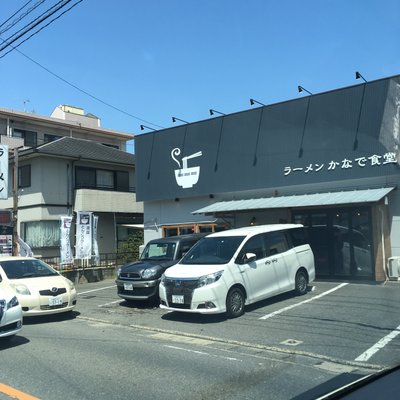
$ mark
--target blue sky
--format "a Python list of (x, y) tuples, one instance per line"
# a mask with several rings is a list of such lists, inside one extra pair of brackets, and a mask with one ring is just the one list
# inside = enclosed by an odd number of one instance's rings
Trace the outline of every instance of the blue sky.
[[(63, 104), (76, 105), (100, 117), (103, 127), (140, 134), (139, 124), (168, 127), (173, 125), (170, 117), (175, 116), (187, 121), (195, 121), (209, 118), (209, 107), (227, 113), (250, 109), (249, 99), (253, 97), (266, 105), (298, 97), (297, 85), (301, 85), (313, 93), (321, 92), (358, 83), (355, 79), (355, 71), (360, 71), (368, 81), (400, 74), (400, 2), (396, 0), (182, 0), (84, 0), (69, 12), (18, 48), (23, 53), (75, 85), (106, 102), (146, 121), (133, 118), (108, 107), (57, 79), (15, 51), (0, 59), (1, 92), (0, 107), (29, 111), (48, 116), (56, 105)], [(2, 0), (0, 6), (0, 22), (4, 21), (27, 0)], [(52, 5), (56, 0), (48, 0), (45, 5)]]

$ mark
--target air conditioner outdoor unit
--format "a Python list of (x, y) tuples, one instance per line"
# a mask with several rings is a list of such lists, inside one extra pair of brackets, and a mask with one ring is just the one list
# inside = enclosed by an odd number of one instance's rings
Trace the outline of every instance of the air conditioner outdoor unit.
[(389, 280), (399, 280), (400, 272), (400, 257), (391, 257), (389, 258), (388, 259), (388, 276)]

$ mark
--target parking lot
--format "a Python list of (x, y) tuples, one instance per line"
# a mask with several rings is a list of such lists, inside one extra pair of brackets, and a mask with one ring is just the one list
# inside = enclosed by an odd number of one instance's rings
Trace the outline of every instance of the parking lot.
[(95, 320), (139, 328), (194, 337), (211, 339), (215, 341), (297, 354), (304, 354), (324, 360), (336, 361), (351, 365), (359, 363), (378, 367), (398, 364), (400, 357), (400, 317), (398, 313), (398, 305), (400, 301), (400, 287), (398, 283), (389, 283), (382, 285), (367, 283), (315, 282), (306, 296), (296, 297), (291, 293), (278, 296), (247, 307), (244, 315), (236, 319), (228, 319), (223, 315), (202, 315), (172, 312), (166, 312), (158, 308), (156, 304), (140, 303), (128, 303), (117, 296), (113, 280), (78, 286), (78, 318)]
[(21, 332), (13, 340), (0, 343), (2, 362), (8, 367), (3, 369), (0, 384), (0, 399), (35, 399), (62, 400), (67, 392), (70, 399), (120, 399), (133, 398), (152, 399), (202, 399), (206, 398), (233, 399), (265, 398), (266, 390), (270, 399), (281, 400), (292, 398), (307, 400), (396, 364), (400, 359), (400, 317), (397, 312), (400, 299), (399, 283), (383, 285), (340, 282), (316, 282), (304, 296), (294, 296), (291, 292), (247, 307), (243, 316), (229, 320), (223, 315), (205, 315), (171, 312), (160, 309), (157, 304), (139, 303), (128, 303), (118, 297), (114, 280), (109, 280), (77, 285), (78, 303), (73, 314), (26, 318)]

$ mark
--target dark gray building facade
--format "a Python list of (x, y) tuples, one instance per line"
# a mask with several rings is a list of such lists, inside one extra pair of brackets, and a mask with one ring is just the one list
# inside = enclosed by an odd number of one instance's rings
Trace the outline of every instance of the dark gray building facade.
[(317, 276), (329, 278), (385, 280), (388, 276), (387, 262), (400, 255), (400, 198), (396, 189), (399, 184), (400, 96), (400, 75), (262, 107), (136, 136), (137, 198), (144, 203), (145, 241), (157, 237), (193, 231), (209, 231), (252, 224), (288, 222), (299, 222), (307, 226), (316, 259)]

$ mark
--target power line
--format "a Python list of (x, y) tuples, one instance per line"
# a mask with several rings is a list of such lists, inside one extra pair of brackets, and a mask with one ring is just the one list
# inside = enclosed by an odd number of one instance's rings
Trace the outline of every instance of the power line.
[(43, 29), (59, 18), (78, 4), (84, 0), (80, 0), (69, 8), (49, 22), (49, 23), (42, 27), (16, 46), (14, 46), (10, 43), (0, 37), (0, 40), (4, 43), (8, 45), (2, 48), (10, 47), (13, 48), (0, 57), (1, 59), (12, 51), (15, 50), (20, 54), (47, 72), (63, 82), (84, 94), (93, 99), (113, 109), (130, 117), (159, 128), (163, 128), (165, 127), (156, 124), (132, 114), (103, 100), (98, 97), (93, 95), (85, 90), (80, 88), (67, 80), (33, 59), (24, 53), (17, 49), (21, 44), (25, 42), (38, 33)]
[[(0, 52), (25, 35), (30, 31), (47, 19), (62, 8), (73, 0), (62, 0), (55, 5), (28, 24), (12, 35), (5, 39), (5, 45), (0, 48)], [(79, 3), (84, 0), (79, 0), (75, 5)], [(52, 8), (56, 8), (49, 13), (48, 13)], [(64, 3), (61, 6), (60, 3)], [(14, 37), (11, 41), (9, 40)], [(21, 33), (19, 32), (24, 31)], [(13, 36), (18, 35), (15, 37)]]
[[(82, 89), (60, 76), (41, 64), (19, 50), (15, 48), (18, 53), (32, 62), (47, 72), (63, 82), (84, 94), (101, 103), (117, 111), (135, 119), (151, 125), (155, 126), (159, 128), (164, 128), (164, 127), (151, 122), (134, 115), (111, 104), (97, 97)], [(0, 40), (4, 41), (1, 37)], [(12, 44), (11, 47), (15, 47)]]
[(5, 21), (1, 24), (0, 23), (0, 27), (1, 27), (6, 23), (12, 18), (16, 15), (24, 8), (30, 3), (34, 0), (30, 0), (26, 3), (18, 10)]
[[(39, 6), (47, 0), (41, 0), (36, 3), (30, 8), (13, 21), (3, 29), (0, 31), (0, 35), (4, 33), (10, 29), (14, 26), (38, 7)], [(11, 16), (10, 18), (1, 25), (0, 26), (0, 27), (4, 25), (8, 20), (12, 18)], [(19, 12), (21, 9), (17, 11)], [(13, 17), (15, 15), (14, 13)], [(31, 1), (33, 0), (29, 0)]]
[(133, 118), (146, 123), (161, 128), (165, 127), (158, 125), (134, 115), (115, 106), (97, 97), (82, 89), (53, 72), (46, 67), (42, 65), (17, 49), (15, 50), (28, 59), (32, 62), (52, 75), (75, 89), (97, 101), (115, 110)]
[[(36, 31), (15, 46), (11, 46), (12, 48), (8, 51), (2, 55), (1, 54), (0, 59), (2, 58), (17, 48), (32, 37), (39, 33), (42, 30), (48, 26), (53, 22), (58, 19), (64, 14), (71, 10), (73, 8), (78, 4), (84, 0), (79, 0), (79, 1), (63, 12)], [(6, 39), (5, 41), (8, 45), (3, 48), (10, 46), (7, 41)], [(2, 48), (1, 47), (0, 52), (4, 49)], [(72, 0), (67, 0), (70, 1)]]

